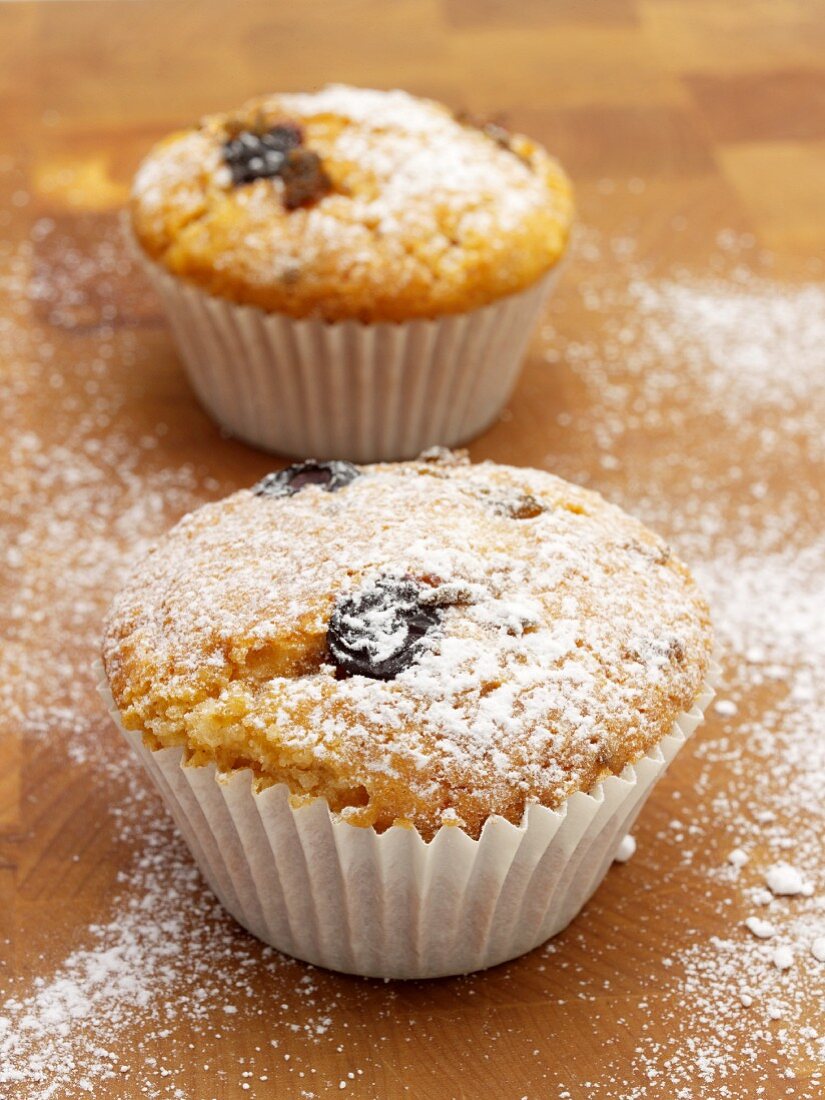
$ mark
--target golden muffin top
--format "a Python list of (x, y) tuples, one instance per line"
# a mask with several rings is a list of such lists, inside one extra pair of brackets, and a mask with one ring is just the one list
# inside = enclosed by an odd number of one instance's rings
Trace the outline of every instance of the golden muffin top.
[(459, 823), (475, 836), (492, 813), (518, 823), (531, 801), (554, 807), (641, 756), (667, 733), (678, 714), (692, 705), (707, 675), (713, 639), (706, 605), (687, 569), (653, 533), (599, 496), (538, 470), (467, 462), (446, 452), (434, 452), (415, 462), (358, 467), (345, 463), (303, 463), (187, 516), (153, 549), (114, 603), (105, 631), (103, 662), (125, 726), (143, 731), (149, 747), (182, 745), (192, 766), (214, 762), (221, 771), (250, 767), (260, 786), (285, 781), (296, 797), (323, 797), (352, 824), (384, 829), (396, 822), (413, 824), (428, 838), (444, 823)]
[(565, 247), (572, 215), (571, 187), (561, 168), (542, 148), (524, 136), (460, 120), (442, 105), (397, 91), (384, 92), (333, 85), (314, 93), (270, 95), (251, 101), (237, 111), (205, 118), (198, 127), (171, 135), (154, 148), (135, 175), (132, 209), (134, 231), (145, 252), (168, 270), (215, 295), (296, 317), (400, 321), (466, 311), (527, 287), (555, 265)]

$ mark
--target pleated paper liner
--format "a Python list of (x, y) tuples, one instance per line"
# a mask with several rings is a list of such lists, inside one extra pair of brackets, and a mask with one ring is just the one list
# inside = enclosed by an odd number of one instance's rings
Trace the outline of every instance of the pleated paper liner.
[(219, 774), (213, 765), (197, 767), (184, 764), (182, 748), (147, 749), (139, 732), (124, 730), (101, 667), (99, 687), (113, 718), (157, 786), (211, 888), (234, 918), (255, 936), (283, 952), (321, 967), (365, 976), (413, 979), (462, 974), (493, 966), (525, 953), (565, 928), (597, 888), (653, 786), (701, 720), (719, 669), (715, 666), (694, 703), (655, 748), (617, 776), (609, 776), (589, 793), (576, 792), (558, 811), (531, 804), (518, 827), (498, 816), (490, 817), (476, 841), (457, 826), (443, 826), (429, 843), (414, 829), (395, 825), (382, 833), (337, 819), (322, 798), (294, 809), (283, 783), (256, 793), (250, 770)]
[(191, 383), (203, 406), (229, 433), (257, 447), (290, 456), (367, 462), (413, 458), (432, 445), (452, 446), (475, 437), (496, 418), (514, 388), (530, 336), (543, 310), (557, 274), (557, 267), (527, 289), (479, 309), (434, 320), (367, 324), (356, 321), (297, 320), (209, 295), (148, 259), (136, 243), (134, 247), (162, 300)]

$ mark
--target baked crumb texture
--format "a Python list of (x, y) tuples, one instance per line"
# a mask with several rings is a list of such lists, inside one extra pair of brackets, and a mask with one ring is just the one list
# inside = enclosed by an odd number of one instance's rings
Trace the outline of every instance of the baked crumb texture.
[[(173, 134), (154, 148), (136, 174), (132, 207), (134, 231), (145, 252), (172, 272), (216, 296), (297, 317), (321, 317), (329, 320), (402, 321), (467, 311), (528, 287), (555, 264), (564, 250), (572, 215), (571, 186), (557, 162), (527, 137), (462, 122), (441, 105), (397, 91), (384, 92), (331, 85), (316, 93), (274, 95), (256, 99), (234, 112), (208, 117), (196, 128)], [(284, 203), (284, 180), (276, 176), (236, 186), (224, 158), (223, 145), (241, 131), (262, 132), (273, 126), (299, 125), (305, 148), (318, 156), (332, 189), (315, 203), (288, 210)]]
[[(653, 533), (600, 497), (539, 470), (467, 462), (446, 453), (427, 461), (362, 467), (362, 474), (336, 493), (311, 484), (291, 496), (271, 497), (245, 490), (187, 515), (151, 552), (112, 606), (102, 652), (111, 687), (126, 728), (142, 731), (149, 747), (183, 745), (189, 765), (215, 763), (220, 771), (250, 768), (259, 788), (283, 781), (299, 801), (321, 796), (351, 823), (383, 830), (395, 823), (414, 824), (426, 839), (448, 821), (476, 836), (491, 813), (517, 824), (531, 801), (553, 808), (642, 756), (669, 731), (676, 716), (691, 706), (708, 673), (712, 642), (708, 608), (686, 568)], [(327, 633), (333, 611), (382, 578), (413, 578), (439, 609), (439, 625), (417, 644), (415, 660), (388, 680), (340, 673), (331, 662)], [(375, 621), (375, 651), (387, 642)]]

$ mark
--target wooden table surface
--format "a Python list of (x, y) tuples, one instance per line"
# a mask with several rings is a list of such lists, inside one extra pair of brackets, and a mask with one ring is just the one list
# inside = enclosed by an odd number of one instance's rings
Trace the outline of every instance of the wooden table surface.
[[(218, 913), (145, 780), (130, 764), (96, 697), (91, 669), (103, 609), (135, 554), (185, 511), (258, 479), (275, 461), (221, 436), (187, 387), (155, 298), (130, 263), (117, 225), (131, 175), (150, 143), (172, 128), (265, 90), (312, 87), (330, 80), (406, 89), (509, 121), (556, 151), (577, 184), (580, 232), (543, 334), (537, 334), (523, 378), (502, 421), (470, 447), (472, 457), (542, 466), (595, 487), (658, 526), (719, 592), (718, 552), (737, 569), (753, 533), (780, 514), (797, 547), (819, 547), (822, 425), (791, 378), (794, 362), (775, 364), (799, 407), (792, 446), (768, 445), (749, 421), (752, 395), (719, 373), (718, 406), (691, 382), (708, 343), (683, 320), (669, 337), (653, 325), (644, 291), (691, 280), (789, 296), (817, 283), (825, 250), (825, 9), (821, 3), (694, 0), (343, 0), (311, 5), (279, 0), (22, 3), (0, 6), (0, 287), (0, 506), (3, 522), (0, 562), (0, 978), (0, 1096), (186, 1097), (574, 1098), (822, 1097), (822, 1065), (799, 1030), (823, 1028), (823, 967), (783, 979), (791, 1013), (773, 1022), (732, 1009), (712, 953), (713, 936), (750, 942), (738, 925), (753, 908), (725, 858), (761, 805), (784, 821), (784, 846), (809, 855), (824, 824), (815, 812), (777, 811), (799, 761), (768, 762), (793, 666), (777, 679), (753, 677), (737, 642), (744, 613), (721, 628), (728, 706), (714, 712), (653, 795), (637, 827), (636, 858), (612, 870), (591, 904), (551, 947), (481, 976), (433, 983), (385, 984), (331, 975), (277, 958)], [(788, 424), (785, 406), (761, 410), (766, 432)], [(753, 867), (774, 856), (746, 834)], [(748, 410), (736, 421), (736, 393)]]

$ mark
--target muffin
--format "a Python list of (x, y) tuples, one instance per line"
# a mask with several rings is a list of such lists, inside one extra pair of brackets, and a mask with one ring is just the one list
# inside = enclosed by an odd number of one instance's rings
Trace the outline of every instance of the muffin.
[(431, 443), (452, 443), (474, 435), (495, 417), (512, 389), (528, 338), (566, 245), (572, 217), (571, 187), (561, 168), (540, 146), (523, 136), (456, 116), (441, 105), (405, 94), (332, 86), (315, 93), (270, 95), (171, 136), (155, 147), (135, 176), (131, 226), (150, 275), (162, 296), (193, 385), (207, 408), (232, 434), (273, 451), (366, 461), (412, 456)]
[(536, 470), (469, 462), (437, 451), (415, 462), (362, 467), (339, 461), (298, 464), (184, 518), (141, 564), (111, 609), (102, 654), (117, 718), (162, 791), (214, 891), (242, 925), (283, 951), (334, 969), (381, 976), (415, 977), (464, 972), (503, 961), (532, 948), (566, 925), (598, 884), (650, 788), (699, 719), (708, 695), (712, 642), (708, 609), (688, 571), (656, 536), (601, 497)]

